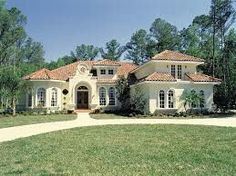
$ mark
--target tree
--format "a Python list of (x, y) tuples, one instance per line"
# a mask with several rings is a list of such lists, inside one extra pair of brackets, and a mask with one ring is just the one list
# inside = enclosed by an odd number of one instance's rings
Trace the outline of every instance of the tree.
[(149, 112), (148, 113), (147, 102), (148, 102), (141, 88), (140, 87), (136, 87), (133, 94), (131, 98), (131, 110), (132, 110), (138, 113), (139, 114), (148, 114)]
[(120, 78), (116, 83), (117, 98), (121, 104), (121, 108), (124, 110), (125, 110), (129, 109), (130, 105), (129, 107), (130, 91), (130, 90), (128, 82), (128, 78), (127, 80), (124, 76)]
[(10, 103), (5, 103), (8, 104), (9, 104), (12, 109), (12, 115), (15, 116), (16, 114), (16, 103), (18, 99), (20, 94), (25, 91), (28, 90), (28, 83), (22, 80), (18, 71), (19, 70), (15, 70), (15, 68), (11, 66), (9, 66), (0, 69), (0, 86), (1, 84), (0, 91), (5, 93), (3, 95), (4, 99)]
[(106, 43), (106, 53), (103, 48), (100, 48), (100, 51), (102, 58), (107, 59), (114, 60), (116, 61), (120, 59), (121, 55), (125, 52), (126, 48), (125, 46), (119, 46), (121, 45), (117, 42), (118, 41), (114, 39)]
[(192, 112), (192, 109), (202, 102), (202, 97), (195, 92), (196, 91), (192, 91), (190, 92), (186, 91), (183, 93), (184, 99), (184, 105), (185, 111), (187, 111), (187, 107), (189, 107), (191, 112)]
[(76, 60), (94, 60), (95, 56), (96, 58), (99, 52), (99, 49), (98, 48), (93, 46), (94, 45), (87, 45), (83, 44), (81, 45), (76, 47), (75, 52), (72, 51), (71, 53), (71, 57)]
[(40, 66), (42, 66), (43, 65), (45, 60), (44, 57), (44, 52), (42, 44), (38, 42), (34, 42), (32, 38), (28, 38), (25, 42), (22, 47), (22, 57), (23, 61), (30, 64), (34, 64)]
[(8, 10), (1, 6), (0, 11), (0, 65), (9, 65), (14, 63), (15, 55), (16, 55), (15, 51), (18, 43), (26, 38), (26, 34), (24, 29), (24, 25), (26, 22), (26, 17), (20, 13), (22, 12), (16, 8), (12, 8)]
[(152, 24), (150, 30), (150, 35), (152, 40), (150, 43), (150, 47), (151, 47), (155, 50), (152, 52), (158, 53), (162, 51), (167, 49), (172, 50), (176, 50), (179, 48), (179, 44), (180, 40), (177, 28), (164, 20), (160, 18), (157, 18)]
[(126, 43), (127, 53), (126, 58), (133, 61), (133, 63), (137, 64), (138, 65), (142, 64), (146, 61), (147, 61), (149, 57), (148, 55), (148, 51), (147, 51), (149, 39), (147, 33), (144, 29), (139, 29), (141, 30), (136, 31), (132, 36), (129, 43), (128, 41), (127, 45)]

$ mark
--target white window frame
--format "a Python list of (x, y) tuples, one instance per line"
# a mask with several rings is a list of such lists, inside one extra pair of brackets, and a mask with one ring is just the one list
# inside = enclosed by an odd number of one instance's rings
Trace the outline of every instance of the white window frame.
[(100, 87), (99, 90), (99, 105), (101, 106), (105, 106), (106, 104), (106, 89), (104, 87)]
[[(106, 69), (101, 69), (100, 71), (100, 75), (106, 75)], [(103, 71), (104, 71), (104, 72), (103, 73)]]
[[(114, 69), (109, 69), (108, 71), (108, 75), (114, 75)], [(112, 74), (111, 72), (112, 70)]]
[[(159, 102), (158, 103), (159, 107), (158, 105), (159, 109), (165, 109), (165, 91), (164, 90), (160, 90), (158, 93), (159, 100), (158, 98)], [(161, 94), (162, 93), (164, 94)]]
[(175, 79), (176, 77), (176, 65), (171, 65), (170, 70), (171, 74)]
[(41, 105), (43, 107), (47, 106), (46, 105), (46, 89), (44, 88), (38, 88), (37, 91), (37, 106)]
[[(174, 91), (173, 90), (169, 90), (168, 93), (168, 108), (170, 109), (174, 109), (174, 105), (175, 107), (174, 102)], [(171, 93), (171, 94), (170, 95), (170, 93)]]
[(51, 91), (51, 102), (50, 100), (51, 104), (51, 107), (57, 107), (58, 105), (58, 90), (56, 88), (52, 88)]
[(182, 79), (182, 65), (177, 65), (177, 79)]

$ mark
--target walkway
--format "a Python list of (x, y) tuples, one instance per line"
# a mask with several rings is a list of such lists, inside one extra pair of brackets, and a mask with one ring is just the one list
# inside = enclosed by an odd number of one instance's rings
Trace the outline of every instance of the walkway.
[(65, 129), (69, 129), (77, 127), (93, 126), (106, 125), (113, 125), (136, 124), (171, 124), (204, 125), (221, 126), (228, 127), (236, 127), (236, 117), (224, 118), (197, 119), (182, 119), (184, 120), (178, 119), (115, 119), (97, 120), (90, 118), (89, 114), (85, 112), (84, 113), (80, 113), (78, 114), (78, 118), (76, 120), (68, 121), (55, 122), (43, 123), (27, 125), (12, 127), (0, 129), (0, 142), (9, 141), (20, 138), (27, 137), (35, 135), (40, 134), (56, 131)]

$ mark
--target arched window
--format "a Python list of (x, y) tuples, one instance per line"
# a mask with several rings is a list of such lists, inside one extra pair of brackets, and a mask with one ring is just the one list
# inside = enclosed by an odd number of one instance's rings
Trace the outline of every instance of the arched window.
[(113, 87), (112, 86), (109, 90), (109, 105), (115, 105), (115, 88)]
[(99, 102), (101, 106), (107, 105), (106, 104), (106, 89), (103, 87), (102, 86), (99, 90)]
[(38, 104), (36, 105), (41, 106), (45, 106), (46, 100), (46, 90), (43, 88), (39, 88), (37, 92), (37, 102)]
[(168, 108), (174, 108), (174, 92), (171, 90), (169, 90), (168, 95)]
[(192, 108), (196, 108), (197, 106), (196, 97), (195, 99), (196, 95), (196, 91), (195, 90), (191, 90), (192, 101), (191, 106)]
[(89, 89), (85, 86), (81, 86), (77, 89), (80, 90), (87, 90)]
[(165, 92), (162, 90), (160, 90), (159, 95), (159, 107), (161, 108), (165, 108)]
[(200, 93), (200, 108), (204, 108), (205, 106), (205, 95), (203, 90), (201, 90)]
[(53, 107), (57, 106), (57, 98), (58, 100), (57, 93), (57, 89), (55, 88), (53, 88), (51, 92), (51, 106)]

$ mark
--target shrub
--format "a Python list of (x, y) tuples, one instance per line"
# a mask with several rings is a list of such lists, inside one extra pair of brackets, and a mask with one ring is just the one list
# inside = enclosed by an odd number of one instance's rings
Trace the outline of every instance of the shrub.
[(135, 93), (133, 95), (131, 99), (131, 110), (132, 110), (139, 114), (149, 114), (148, 110), (147, 109), (147, 98), (146, 100), (145, 96), (142, 91), (139, 87), (136, 87), (135, 89)]

